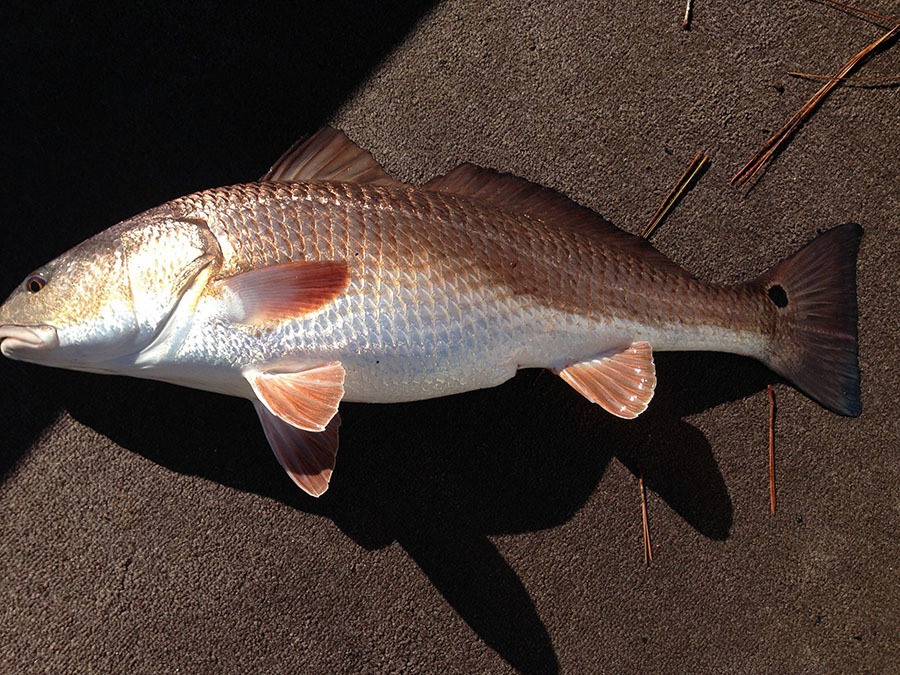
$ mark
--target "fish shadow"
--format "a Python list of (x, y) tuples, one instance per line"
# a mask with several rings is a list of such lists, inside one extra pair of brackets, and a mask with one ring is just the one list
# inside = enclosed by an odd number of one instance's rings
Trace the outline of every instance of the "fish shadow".
[(63, 406), (63, 393), (55, 380), (60, 371), (28, 365), (3, 359), (0, 363), (0, 390), (3, 394), (3, 403), (0, 407), (0, 484), (6, 479), (48, 426), (58, 417)]
[(63, 396), (65, 406), (75, 418), (127, 448), (173, 471), (197, 476), (277, 500), (302, 511), (327, 517), (360, 546), (373, 551), (397, 541), (431, 580), (437, 590), (480, 637), (514, 667), (525, 673), (557, 672), (559, 667), (550, 636), (521, 580), (490, 540), (491, 536), (535, 531), (564, 524), (586, 503), (613, 457), (644, 479), (646, 485), (700, 533), (718, 541), (728, 537), (733, 517), (732, 503), (708, 442), (699, 430), (681, 418), (762, 389), (775, 377), (761, 366), (744, 358), (715, 354), (658, 354), (659, 385), (652, 405), (637, 421), (618, 420), (581, 398), (559, 379), (541, 371), (526, 371), (498, 388), (433, 400), (393, 405), (343, 404), (342, 448), (329, 493), (317, 500), (304, 496), (285, 476), (270, 451), (247, 402), (150, 382), (72, 374), (71, 378), (91, 378), (99, 391), (89, 399), (73, 390)]

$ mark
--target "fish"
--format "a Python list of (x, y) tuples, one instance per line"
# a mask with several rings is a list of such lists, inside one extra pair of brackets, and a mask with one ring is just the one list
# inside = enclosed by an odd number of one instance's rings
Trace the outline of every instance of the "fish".
[(0, 352), (8, 358), (75, 370), (149, 378), (251, 400), (274, 454), (293, 482), (308, 494), (319, 497), (329, 486), (337, 457), (341, 401), (388, 403), (426, 399), (499, 385), (523, 368), (544, 368), (558, 375), (582, 396), (619, 418), (634, 419), (648, 407), (656, 386), (654, 351), (720, 351), (754, 357), (825, 408), (847, 417), (861, 414), (857, 329), (856, 264), (862, 228), (852, 223), (832, 227), (759, 277), (736, 285), (709, 283), (696, 278), (643, 239), (626, 232), (558, 192), (514, 176), (466, 163), (417, 187), (395, 179), (342, 132), (328, 126), (288, 150), (259, 181), (205, 190), (174, 199), (108, 228), (29, 274), (0, 307)]

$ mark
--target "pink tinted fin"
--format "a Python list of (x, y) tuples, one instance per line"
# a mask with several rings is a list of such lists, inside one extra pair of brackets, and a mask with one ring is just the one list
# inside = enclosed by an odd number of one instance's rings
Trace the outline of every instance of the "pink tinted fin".
[(221, 288), (229, 292), (230, 318), (241, 323), (267, 322), (294, 319), (318, 310), (339, 296), (349, 286), (349, 269), (347, 263), (331, 261), (299, 262), (275, 265), (245, 272), (221, 281)]
[(850, 223), (833, 228), (823, 233), (796, 253), (748, 285), (766, 296), (783, 323), (766, 364), (824, 407), (842, 415), (857, 416), (861, 413), (860, 386), (857, 334), (856, 259), (863, 230), (859, 225)]
[(344, 393), (343, 384), (346, 372), (338, 361), (298, 372), (277, 373), (254, 371), (249, 371), (244, 374), (258, 399), (270, 413), (287, 423), (303, 430), (317, 432), (323, 431), (332, 418), (337, 414), (338, 407)]
[(678, 273), (682, 277), (690, 276), (687, 272), (663, 255), (644, 239), (630, 234), (618, 228), (593, 211), (578, 204), (560, 193), (522, 178), (466, 163), (459, 166), (442, 176), (435, 177), (423, 185), (423, 189), (462, 195), (508, 210), (526, 214), (536, 219), (559, 227), (572, 229), (632, 255), (640, 256), (648, 262)]
[(633, 419), (645, 410), (653, 396), (656, 383), (655, 369), (650, 343), (638, 342), (623, 350), (588, 361), (573, 364), (559, 371), (559, 376), (590, 401), (599, 405), (612, 414), (627, 419)]
[(295, 182), (316, 180), (384, 185), (396, 185), (400, 182), (391, 177), (375, 160), (371, 155), (351, 141), (342, 131), (329, 127), (325, 127), (307, 139), (299, 141), (286, 151), (261, 179), (262, 181)]
[(261, 403), (255, 401), (254, 406), (257, 412), (267, 439), (278, 461), (296, 485), (312, 496), (319, 497), (327, 490), (334, 467), (338, 448), (338, 432), (340, 424), (340, 416), (336, 414), (322, 432), (313, 432), (300, 429), (285, 422), (275, 416)]

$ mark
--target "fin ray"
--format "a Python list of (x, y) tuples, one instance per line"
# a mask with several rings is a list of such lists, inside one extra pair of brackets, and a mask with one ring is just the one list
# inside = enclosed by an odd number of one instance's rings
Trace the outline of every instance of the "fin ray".
[(637, 342), (622, 350), (586, 361), (573, 364), (559, 371), (560, 377), (590, 401), (599, 405), (612, 414), (627, 419), (633, 419), (646, 410), (655, 390), (656, 378), (651, 346), (646, 342)]
[(231, 294), (231, 319), (243, 323), (278, 321), (294, 319), (320, 309), (341, 294), (349, 284), (349, 268), (347, 263), (332, 261), (286, 263), (262, 268), (235, 275), (220, 282), (220, 287)]
[(313, 135), (296, 143), (284, 153), (261, 179), (262, 181), (295, 182), (315, 180), (384, 185), (395, 185), (400, 183), (388, 174), (369, 153), (351, 141), (343, 132), (331, 127), (324, 127)]
[(253, 402), (267, 439), (279, 463), (294, 483), (308, 494), (317, 498), (327, 490), (334, 469), (339, 442), (338, 435), (340, 424), (340, 417), (337, 413), (329, 422), (323, 432), (312, 432), (303, 430), (285, 422), (274, 415), (261, 402)]
[(271, 372), (249, 371), (244, 373), (259, 401), (274, 415), (285, 422), (305, 431), (319, 432), (324, 430), (329, 422), (337, 413), (338, 407), (344, 393), (345, 370), (338, 361), (296, 372), (276, 373)]

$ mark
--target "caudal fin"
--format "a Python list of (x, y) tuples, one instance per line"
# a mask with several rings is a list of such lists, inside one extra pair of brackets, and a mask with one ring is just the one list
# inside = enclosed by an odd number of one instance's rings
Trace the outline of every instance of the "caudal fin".
[(778, 324), (778, 334), (769, 366), (823, 406), (841, 415), (858, 416), (861, 412), (857, 335), (856, 260), (863, 229), (859, 225), (851, 223), (839, 226), (823, 233), (791, 257), (783, 261), (753, 283), (761, 286), (783, 319)]

